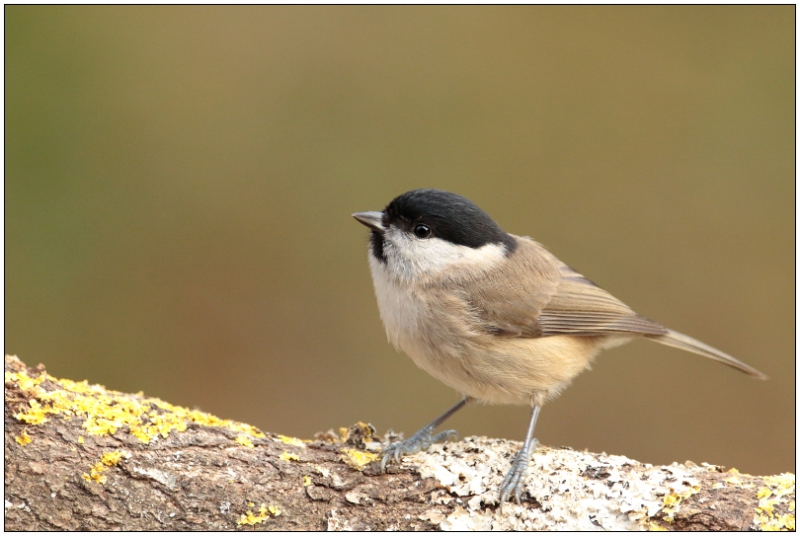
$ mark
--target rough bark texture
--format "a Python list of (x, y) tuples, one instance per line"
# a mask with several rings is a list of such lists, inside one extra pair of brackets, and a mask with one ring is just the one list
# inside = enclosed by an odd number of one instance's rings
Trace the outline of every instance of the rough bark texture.
[(49, 376), (41, 365), (31, 370), (15, 357), (5, 356), (5, 528), (9, 530), (306, 530), (341, 529), (370, 530), (497, 529), (632, 529), (701, 530), (794, 529), (794, 474), (757, 478), (705, 464), (656, 467), (620, 457), (539, 447), (532, 458), (523, 504), (498, 507), (496, 490), (519, 443), (481, 438), (434, 446), (429, 453), (412, 456), (380, 475), (376, 453), (381, 447), (371, 426), (360, 423), (337, 434), (329, 432), (307, 441), (261, 432), (254, 428), (138, 395), (125, 394)]

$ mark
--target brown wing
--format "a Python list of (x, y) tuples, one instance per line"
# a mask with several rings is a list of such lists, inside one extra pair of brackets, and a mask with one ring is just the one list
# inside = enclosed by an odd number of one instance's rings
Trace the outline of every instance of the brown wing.
[(462, 283), (463, 296), (469, 307), (484, 330), (499, 336), (534, 338), (544, 336), (539, 323), (540, 314), (556, 292), (560, 278), (557, 261), (551, 254), (540, 255), (538, 250), (546, 251), (533, 241), (517, 238), (518, 244), (517, 250), (507, 258), (502, 273), (496, 272), (485, 273), (478, 277)]
[(583, 336), (601, 335), (612, 333), (632, 333), (646, 335), (662, 335), (668, 332), (666, 328), (638, 314), (613, 296), (567, 266), (563, 264), (559, 270), (562, 276), (559, 282), (556, 293), (542, 311), (539, 317), (539, 322), (543, 335), (569, 334)]
[(501, 282), (491, 274), (465, 286), (464, 290), (471, 307), (486, 331), (500, 336), (533, 338), (556, 335), (595, 336), (616, 333), (633, 333), (647, 335), (662, 335), (668, 332), (666, 328), (639, 315), (619, 300), (564, 264), (540, 245), (529, 239), (517, 237), (518, 249), (508, 257)]

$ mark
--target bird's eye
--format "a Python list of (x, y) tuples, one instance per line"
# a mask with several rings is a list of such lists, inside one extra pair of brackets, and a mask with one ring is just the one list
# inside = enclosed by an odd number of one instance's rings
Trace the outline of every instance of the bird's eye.
[(414, 229), (414, 234), (419, 238), (425, 239), (430, 237), (432, 233), (430, 227), (424, 224), (417, 224)]

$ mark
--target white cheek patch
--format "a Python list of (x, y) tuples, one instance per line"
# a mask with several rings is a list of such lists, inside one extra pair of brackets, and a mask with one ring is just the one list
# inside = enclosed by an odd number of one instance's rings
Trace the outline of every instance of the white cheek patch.
[(386, 261), (386, 268), (395, 278), (407, 280), (423, 275), (432, 275), (457, 265), (469, 266), (473, 268), (490, 268), (503, 260), (506, 252), (505, 246), (501, 244), (487, 244), (479, 248), (458, 245), (439, 238), (421, 239), (391, 226), (385, 233), (383, 250)]

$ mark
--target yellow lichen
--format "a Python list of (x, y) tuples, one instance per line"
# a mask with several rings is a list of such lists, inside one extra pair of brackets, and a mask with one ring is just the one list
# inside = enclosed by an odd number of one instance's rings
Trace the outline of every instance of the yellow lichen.
[(761, 499), (755, 510), (759, 513), (764, 513), (769, 515), (773, 514), (774, 507), (780, 503), (779, 499), (776, 498), (772, 499)]
[(93, 481), (102, 484), (106, 482), (106, 477), (102, 474), (108, 467), (100, 461), (99, 461), (91, 467), (89, 474), (85, 473), (82, 474), (82, 478), (89, 482)]
[(295, 446), (305, 447), (306, 445), (304, 441), (298, 438), (282, 435), (278, 435), (277, 440), (284, 443)]
[(251, 440), (247, 435), (242, 434), (242, 435), (237, 436), (236, 440), (235, 441), (239, 444), (249, 448), (254, 448), (254, 445)]
[(306, 475), (304, 475), (303, 478), (303, 483), (304, 487), (307, 487), (312, 485), (312, 482), (310, 477)]
[(103, 454), (100, 459), (103, 464), (107, 466), (116, 466), (124, 457), (128, 457), (130, 455), (124, 452), (116, 451), (112, 451)]
[(282, 460), (287, 461), (298, 461), (301, 459), (300, 458), (297, 454), (291, 453), (285, 451), (278, 457)]
[(672, 493), (665, 496), (663, 500), (664, 506), (669, 507), (673, 507), (681, 502), (681, 498), (676, 493)]
[(355, 433), (356, 437), (360, 437), (361, 440), (365, 442), (369, 442), (373, 441), (373, 434), (374, 428), (370, 424), (359, 421), (354, 425), (348, 428), (342, 427), (339, 428), (340, 442), (347, 442), (351, 436), (351, 432)]
[(23, 430), (20, 436), (15, 437), (15, 440), (19, 445), (24, 446), (32, 442), (32, 438), (28, 435), (27, 431)]
[(679, 492), (674, 491), (664, 496), (662, 501), (664, 506), (663, 510), (662, 510), (665, 515), (665, 520), (671, 524), (674, 520), (674, 516), (680, 509), (680, 505), (682, 501), (700, 492), (700, 486), (694, 486)]
[[(795, 530), (795, 517), (793, 513), (795, 508), (795, 501), (784, 502), (784, 497), (792, 497), (795, 492), (795, 475), (790, 473), (764, 477), (765, 486), (759, 489), (756, 496), (759, 500), (754, 517), (754, 522), (761, 530), (768, 531)], [(783, 503), (787, 506), (788, 513), (777, 515), (775, 509)]]
[(728, 474), (732, 475), (725, 480), (726, 483), (737, 485), (741, 485), (743, 483), (739, 477), (740, 472), (736, 468), (732, 468), (727, 471)]
[(88, 482), (96, 482), (103, 485), (106, 481), (106, 477), (100, 473), (106, 470), (105, 466), (98, 462), (91, 469), (89, 474), (85, 473), (82, 474), (81, 477)]
[(92, 482), (93, 481), (102, 484), (106, 482), (106, 476), (102, 474), (108, 467), (115, 466), (124, 458), (130, 457), (130, 454), (126, 452), (112, 451), (103, 454), (100, 458), (99, 461), (92, 466), (89, 473), (82, 473), (82, 478), (88, 482)]
[(786, 514), (779, 516), (774, 516), (767, 514), (756, 514), (754, 518), (754, 523), (763, 531), (795, 531), (795, 516), (791, 514)]
[(794, 492), (795, 488), (795, 475), (791, 473), (783, 473), (783, 474), (771, 476), (767, 476), (763, 478), (765, 483), (772, 488), (774, 493), (782, 496)]
[(19, 373), (7, 371), (4, 373), (5, 383), (16, 383), (20, 390), (27, 392), (29, 392), (33, 389), (38, 387), (39, 384), (43, 382), (46, 378), (41, 376), (34, 378), (29, 377), (25, 370), (20, 371)]
[[(37, 377), (32, 377), (23, 369), (19, 372), (5, 372), (5, 384), (14, 383), (31, 398), (27, 409), (14, 415), (16, 419), (31, 425), (40, 425), (47, 421), (48, 416), (58, 416), (64, 419), (78, 417), (84, 420), (82, 426), (87, 433), (97, 436), (107, 436), (123, 429), (146, 444), (159, 436), (166, 438), (172, 432), (183, 432), (191, 424), (225, 428), (238, 433), (256, 438), (266, 437), (258, 429), (250, 425), (220, 418), (197, 410), (191, 410), (156, 399), (109, 390), (99, 385), (90, 385), (87, 381), (77, 382), (65, 379), (57, 379), (44, 372)], [(47, 391), (40, 384), (47, 379), (58, 388)]]
[(85, 443), (84, 442), (84, 437), (82, 436), (81, 435), (78, 439), (78, 443), (81, 444)]
[(31, 425), (40, 425), (47, 421), (45, 409), (41, 405), (38, 400), (32, 398), (29, 402), (30, 409), (25, 413), (18, 413), (14, 415), (16, 419)]
[(377, 455), (373, 453), (360, 451), (356, 449), (346, 448), (341, 451), (347, 456), (343, 459), (349, 466), (360, 471), (361, 471), (370, 463), (379, 459)]
[[(249, 509), (246, 514), (242, 514), (239, 520), (236, 521), (237, 525), (255, 525), (263, 522), (270, 517), (274, 517), (280, 515), (280, 511), (278, 507), (270, 505), (262, 504), (257, 514), (253, 514)], [(250, 507), (254, 504), (248, 503)]]

